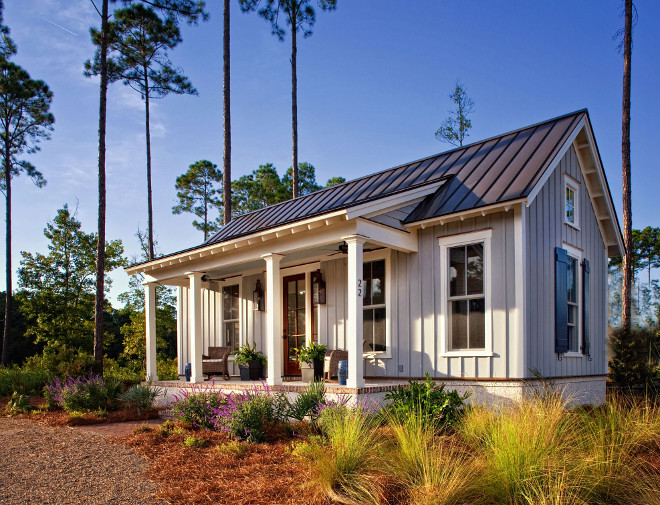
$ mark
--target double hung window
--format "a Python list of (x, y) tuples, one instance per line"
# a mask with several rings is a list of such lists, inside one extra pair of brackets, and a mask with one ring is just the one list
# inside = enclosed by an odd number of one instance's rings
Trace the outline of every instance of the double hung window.
[(364, 288), (363, 309), (363, 352), (367, 353), (378, 352), (384, 352), (387, 350), (386, 333), (386, 263), (384, 259), (373, 261), (363, 263), (363, 284)]
[(441, 249), (440, 260), (442, 284), (439, 290), (444, 324), (440, 324), (443, 337), (443, 352), (449, 355), (486, 356), (492, 354), (492, 329), (490, 309), (490, 277), (491, 273), (490, 252), (491, 228), (478, 231), (439, 238)]

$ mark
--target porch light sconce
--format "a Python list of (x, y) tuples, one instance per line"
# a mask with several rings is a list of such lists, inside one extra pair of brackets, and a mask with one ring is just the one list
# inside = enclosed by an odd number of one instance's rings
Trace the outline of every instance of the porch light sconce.
[(257, 278), (255, 290), (253, 291), (253, 295), (254, 311), (264, 311), (264, 292), (261, 286), (261, 281)]
[(311, 274), (312, 278), (313, 304), (326, 304), (326, 283), (323, 279), (320, 269)]
[(348, 244), (344, 241), (343, 243), (338, 246), (338, 250), (343, 254), (348, 254)]

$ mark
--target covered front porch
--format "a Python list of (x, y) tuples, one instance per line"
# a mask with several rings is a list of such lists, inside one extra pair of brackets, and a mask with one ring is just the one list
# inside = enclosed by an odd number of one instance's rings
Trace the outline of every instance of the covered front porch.
[[(229, 346), (234, 350), (245, 344), (254, 345), (267, 356), (266, 380), (264, 386), (296, 390), (304, 387), (300, 381), (289, 380), (299, 374), (294, 349), (314, 341), (327, 345), (329, 349), (342, 349), (348, 351), (348, 380), (345, 393), (352, 394), (385, 387), (380, 381), (376, 384), (365, 383), (365, 361), (376, 367), (379, 360), (386, 359), (391, 347), (390, 324), (385, 315), (389, 294), (385, 282), (390, 278), (388, 257), (395, 251), (410, 253), (417, 251), (417, 232), (397, 229), (367, 219), (355, 218), (343, 214), (313, 219), (259, 234), (178, 254), (145, 264), (144, 273), (146, 325), (147, 378), (156, 382), (156, 286), (160, 284), (177, 287), (178, 334), (177, 347), (180, 375), (188, 362), (191, 366), (191, 381), (170, 384), (175, 387), (204, 383), (202, 357), (213, 346)], [(239, 372), (230, 356), (229, 370), (233, 380), (214, 379), (218, 388), (229, 390), (246, 387), (232, 377)], [(336, 394), (343, 394), (337, 385), (328, 385)], [(370, 270), (369, 262), (378, 264), (378, 272)]]

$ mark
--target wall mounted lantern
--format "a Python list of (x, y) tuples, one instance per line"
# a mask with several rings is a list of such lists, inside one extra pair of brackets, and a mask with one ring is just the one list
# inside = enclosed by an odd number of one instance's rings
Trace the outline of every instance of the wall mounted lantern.
[(255, 290), (253, 292), (253, 296), (254, 310), (259, 311), (264, 311), (264, 292), (261, 286), (261, 281), (257, 278)]
[(326, 304), (326, 283), (323, 279), (320, 269), (311, 273), (312, 279), (313, 302), (316, 306), (316, 304)]

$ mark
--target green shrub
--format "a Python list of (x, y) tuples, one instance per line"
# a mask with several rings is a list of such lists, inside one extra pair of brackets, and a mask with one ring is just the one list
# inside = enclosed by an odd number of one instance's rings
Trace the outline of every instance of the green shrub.
[(45, 384), (51, 381), (53, 376), (49, 371), (42, 368), (26, 366), (22, 367), (15, 365), (10, 367), (0, 366), (0, 396), (10, 396), (15, 392), (26, 395), (36, 395), (41, 392)]
[(444, 384), (437, 386), (427, 372), (425, 382), (409, 381), (408, 386), (400, 386), (385, 395), (385, 399), (391, 402), (384, 410), (387, 415), (396, 417), (404, 422), (411, 417), (421, 415), (423, 422), (428, 423), (439, 429), (446, 429), (454, 427), (460, 419), (464, 411), (465, 401), (470, 393), (466, 393), (462, 396), (455, 390), (446, 392)]
[(141, 383), (146, 377), (145, 371), (138, 366), (123, 366), (113, 359), (106, 358), (104, 361), (104, 378), (111, 378), (121, 382), (128, 387)]
[(182, 442), (184, 446), (194, 448), (203, 448), (207, 446), (207, 441), (193, 436), (187, 436)]
[(246, 394), (237, 397), (228, 397), (228, 408), (220, 412), (217, 421), (217, 426), (226, 429), (232, 438), (243, 440), (253, 443), (257, 443), (265, 441), (267, 437), (267, 431), (274, 424), (282, 420), (280, 414), (284, 409), (279, 405), (284, 397), (259, 394)]
[(92, 372), (88, 376), (75, 378), (69, 377), (64, 382), (56, 378), (46, 389), (49, 402), (53, 402), (68, 412), (87, 412), (101, 409), (116, 408), (118, 395), (123, 391), (121, 382), (111, 379), (107, 381)]
[(302, 391), (291, 405), (289, 413), (289, 417), (302, 421), (309, 416), (313, 422), (318, 416), (319, 408), (325, 404), (325, 396), (324, 383), (320, 381), (313, 382)]
[(157, 359), (157, 373), (159, 380), (163, 381), (170, 380), (178, 380), (178, 362), (176, 357), (173, 358), (159, 357)]
[(218, 410), (227, 404), (227, 397), (218, 391), (195, 388), (189, 390), (184, 389), (174, 396), (175, 400), (172, 406), (172, 415), (177, 420), (191, 425), (196, 428), (207, 429), (213, 429), (217, 426), (214, 421), (216, 419)]
[(153, 386), (149, 383), (135, 385), (120, 395), (119, 400), (129, 407), (136, 407), (139, 413), (143, 410), (152, 410), (154, 402), (157, 397), (163, 394), (163, 389), (159, 387)]
[(631, 327), (627, 332), (621, 328), (615, 329), (609, 338), (609, 344), (611, 351), (611, 358), (609, 362), (609, 377), (620, 387), (626, 389), (636, 386), (651, 393), (660, 394), (653, 386), (652, 380), (658, 376), (657, 362), (660, 357), (658, 353), (660, 349), (660, 331), (656, 328)]
[(29, 396), (22, 394), (17, 393), (19, 392), (14, 392), (11, 397), (6, 407), (6, 411), (11, 414), (15, 414), (26, 413), (31, 412), (35, 408), (29, 404)]
[(86, 375), (94, 368), (94, 360), (91, 354), (61, 346), (62, 347), (49, 347), (44, 350), (43, 354), (32, 356), (26, 359), (24, 367), (32, 369), (40, 369), (49, 371), (52, 376), (61, 378), (68, 377), (78, 377)]

